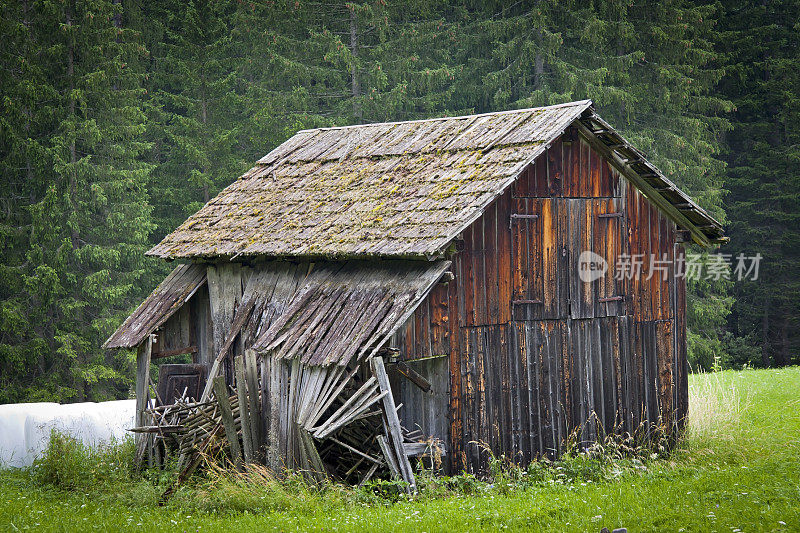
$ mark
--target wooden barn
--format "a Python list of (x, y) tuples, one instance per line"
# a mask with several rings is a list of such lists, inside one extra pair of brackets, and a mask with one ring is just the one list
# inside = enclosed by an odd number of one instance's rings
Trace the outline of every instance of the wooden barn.
[[(589, 442), (601, 432), (630, 432), (655, 423), (675, 437), (687, 410), (685, 283), (680, 270), (684, 241), (707, 246), (724, 240), (721, 226), (595, 113), (590, 100), (554, 106), (459, 117), (300, 131), (274, 150), (147, 253), (181, 263), (106, 343), (107, 348), (139, 348), (139, 413), (182, 396), (204, 401), (213, 395), (212, 377), (224, 376), (228, 386), (248, 389), (237, 405), (250, 404), (251, 431), (239, 429), (252, 458), (275, 468), (296, 468), (354, 481), (366, 479), (381, 466), (414, 484), (409, 458), (437, 446), (446, 470), (482, 471), (488, 458), (480, 443), (518, 462), (559, 454), (569, 436)], [(166, 361), (152, 387), (146, 372), (151, 360)]]

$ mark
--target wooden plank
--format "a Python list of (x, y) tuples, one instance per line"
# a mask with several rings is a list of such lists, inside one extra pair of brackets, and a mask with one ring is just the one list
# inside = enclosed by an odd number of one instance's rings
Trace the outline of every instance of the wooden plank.
[(474, 325), (484, 325), (489, 323), (487, 305), (487, 288), (485, 238), (485, 234), (487, 221), (485, 214), (473, 226), (473, 247), (471, 256), (474, 266), (474, 276), (472, 285), (474, 290)]
[(244, 462), (248, 464), (252, 463), (254, 458), (250, 419), (249, 403), (247, 395), (247, 385), (243, 357), (242, 355), (237, 355), (234, 360), (236, 389), (239, 402), (239, 413), (241, 425)]
[(498, 324), (500, 320), (500, 309), (498, 263), (498, 257), (502, 254), (498, 249), (498, 232), (507, 230), (507, 226), (498, 221), (498, 200), (485, 211), (483, 218), (484, 232), (483, 255), (484, 260), (485, 292), (486, 305), (485, 324)]
[(262, 429), (262, 418), (259, 397), (259, 384), (257, 355), (255, 351), (251, 349), (246, 349), (244, 355), (245, 369), (248, 392), (250, 419), (250, 424), (251, 438), (253, 446), (254, 458), (258, 460), (263, 444)]
[[(521, 219), (510, 219), (509, 224), (512, 236), (511, 242), (512, 268), (512, 289), (511, 300), (522, 300), (529, 299), (529, 275), (530, 269), (528, 265), (529, 258), (528, 247), (529, 239), (527, 233), (529, 227), (525, 221)], [(528, 213), (528, 203), (526, 199), (514, 200), (513, 211), (516, 213)]]
[(494, 254), (497, 265), (498, 289), (498, 323), (508, 323), (511, 319), (511, 304), (513, 287), (512, 282), (512, 230), (503, 223), (508, 220), (512, 212), (512, 204), (511, 191), (507, 191), (497, 200), (497, 248)]
[(546, 151), (548, 170), (548, 196), (557, 197), (562, 195), (564, 184), (562, 153), (562, 142), (560, 138), (552, 142), (551, 147)]
[(518, 324), (513, 324), (508, 328), (509, 344), (508, 380), (511, 421), (510, 431), (511, 435), (511, 456), (515, 462), (519, 461), (523, 464), (530, 463), (530, 458), (526, 456), (523, 447), (523, 434), (522, 399), (524, 388), (522, 377), (521, 368), (525, 368), (521, 364), (520, 358), (525, 356), (519, 351), (518, 332)]
[(242, 454), (234, 419), (229, 399), (227, 387), (224, 376), (217, 376), (213, 378), (213, 390), (219, 406), (221, 418), (225, 429), (226, 436), (230, 446), (232, 458), (237, 469), (242, 470)]
[[(149, 374), (153, 339), (154, 335), (150, 334), (145, 339), (137, 348), (136, 396), (136, 426), (143, 426), (147, 425), (148, 419), (147, 408), (149, 397)], [(137, 434), (135, 438), (137, 450), (144, 445), (145, 437)]]
[(460, 263), (462, 271), (460, 278), (462, 291), (461, 295), (463, 299), (463, 314), (459, 313), (462, 320), (462, 326), (472, 326), (476, 325), (474, 293), (475, 278), (473, 254), (473, 233), (472, 228), (468, 228), (464, 233), (464, 242), (465, 248), (463, 252), (459, 254), (461, 259)]
[[(458, 317), (458, 285), (461, 281), (457, 277), (448, 284), (448, 307), (449, 361), (448, 359), (449, 369), (448, 375), (449, 379), (449, 430), (448, 441), (452, 450), (448, 457), (448, 465), (451, 472), (466, 469), (466, 458), (463, 447), (462, 400), (462, 357), (460, 345), (461, 335)], [(454, 258), (454, 272), (457, 271), (455, 264), (459, 262), (459, 258)]]
[(575, 197), (580, 196), (580, 190), (582, 179), (580, 163), (581, 153), (581, 143), (573, 127), (569, 129), (565, 136), (569, 135), (569, 138), (573, 141), (568, 144), (564, 142), (565, 153), (566, 177), (565, 181), (564, 196), (568, 196)]
[(561, 318), (562, 298), (564, 297), (561, 291), (560, 278), (566, 276), (566, 272), (559, 272), (561, 249), (559, 245), (559, 234), (561, 230), (558, 212), (563, 202), (549, 199), (544, 199), (538, 201), (541, 218), (538, 228), (537, 240), (533, 250), (535, 265), (540, 272), (541, 288), (537, 295), (541, 296), (543, 304), (540, 313), (536, 318)]
[(399, 469), (402, 474), (403, 479), (409, 484), (409, 492), (416, 493), (416, 484), (413, 472), (408, 458), (405, 454), (403, 447), (403, 442), (402, 431), (397, 414), (396, 407), (382, 358), (378, 357), (371, 357), (370, 362), (373, 373), (377, 379), (382, 393), (386, 393), (383, 399), (384, 412), (389, 430), (389, 435), (392, 446), (396, 453)]

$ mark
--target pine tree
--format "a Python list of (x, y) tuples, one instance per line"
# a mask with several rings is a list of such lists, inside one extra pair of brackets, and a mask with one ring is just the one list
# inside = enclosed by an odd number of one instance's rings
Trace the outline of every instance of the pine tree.
[(145, 85), (149, 95), (148, 139), (152, 144), (151, 158), (155, 166), (150, 184), (150, 197), (154, 207), (154, 218), (158, 227), (153, 240), (158, 240), (182, 222), (190, 214), (196, 211), (245, 169), (248, 163), (239, 149), (240, 131), (244, 120), (241, 88), (237, 86), (236, 68), (241, 58), (226, 55), (230, 38), (230, 24), (233, 2), (197, 1), (165, 1), (144, 6), (138, 16), (138, 26), (155, 25), (147, 32), (153, 41), (146, 42), (151, 54)]
[(726, 7), (725, 32), (719, 42), (723, 52), (731, 56), (731, 67), (722, 85), (723, 92), (735, 101), (734, 128), (728, 137), (730, 148), (728, 154), (731, 222), (729, 231), (731, 240), (725, 252), (750, 257), (760, 254), (762, 258), (758, 280), (747, 279), (736, 283), (734, 292), (736, 299), (731, 324), (734, 333), (760, 347), (761, 357), (753, 361), (746, 352), (736, 362), (780, 366), (800, 362), (798, 357), (800, 314), (800, 176), (800, 78), (797, 67), (800, 56), (800, 7), (796, 2), (778, 1), (769, 3), (731, 2)]
[(0, 263), (0, 403), (15, 401), (30, 396), (30, 380), (19, 380), (23, 375), (43, 376), (46, 372), (46, 358), (50, 349), (44, 341), (31, 334), (30, 300), (25, 297), (25, 274), (31, 270), (26, 257), (31, 224), (30, 212), (27, 207), (43, 196), (44, 183), (41, 177), (50, 164), (45, 135), (54, 126), (53, 115), (57, 94), (48, 83), (46, 65), (41, 59), (42, 37), (47, 34), (42, 30), (39, 11), (32, 2), (3, 2), (0, 8), (0, 30), (6, 41), (0, 51), (0, 94), (4, 95), (0, 103), (0, 242), (2, 259)]
[(109, 1), (95, 0), (87, 3), (37, 2), (31, 21), (36, 19), (35, 30), (25, 37), (34, 40), (38, 49), (33, 59), (39, 74), (23, 80), (42, 83), (41, 92), (51, 98), (52, 107), (36, 110), (43, 124), (36, 137), (45, 155), (35, 168), (25, 171), (32, 193), (20, 210), (30, 219), (26, 228), (24, 262), (17, 267), (16, 295), (7, 295), (4, 305), (16, 305), (25, 310), (27, 323), (2, 349), (12, 351), (31, 349), (24, 367), (3, 377), (16, 385), (16, 390), (3, 392), (12, 400), (32, 399), (81, 400), (127, 395), (129, 362), (124, 354), (114, 355), (103, 353), (99, 346), (142, 293), (140, 282), (147, 269), (142, 255), (152, 227), (145, 189), (149, 167), (139, 158), (146, 147), (136, 140), (144, 130), (138, 75), (127, 66), (142, 51), (134, 36), (118, 25), (120, 6)]

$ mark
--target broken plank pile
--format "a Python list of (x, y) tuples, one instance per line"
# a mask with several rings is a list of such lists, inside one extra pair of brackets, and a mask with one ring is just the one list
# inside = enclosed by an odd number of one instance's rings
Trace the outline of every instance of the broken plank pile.
[[(406, 482), (410, 493), (417, 489), (409, 457), (435, 451), (419, 432), (409, 432), (401, 427), (382, 357), (377, 356), (349, 366), (314, 367), (303, 365), (296, 359), (289, 361), (267, 356), (261, 365), (262, 375), (248, 371), (256, 367), (255, 353), (248, 350), (244, 356), (237, 356), (234, 362), (236, 387), (230, 391), (222, 374), (212, 378), (212, 396), (202, 403), (182, 396), (175, 404), (148, 409), (150, 423), (131, 430), (153, 436), (150, 446), (159, 448), (159, 464), (164, 464), (169, 456), (176, 457), (180, 473), (175, 484), (180, 484), (192, 474), (206, 457), (230, 464), (241, 470), (249, 463), (264, 464), (278, 476), (290, 469), (302, 472), (310, 481), (319, 482), (331, 479), (362, 485), (376, 475), (387, 475)], [(267, 389), (275, 393), (260, 398), (260, 379), (268, 380)]]
[(230, 396), (223, 376), (217, 376), (213, 381), (215, 396), (205, 401), (198, 402), (183, 395), (173, 404), (156, 406), (147, 410), (148, 424), (132, 428), (132, 432), (148, 435), (146, 439), (141, 440), (137, 460), (142, 461), (145, 454), (156, 459), (156, 463), (163, 467), (170, 455), (176, 457), (179, 470), (195, 469), (198, 456), (214, 450), (227, 450), (229, 460), (239, 468), (245, 463), (252, 463), (260, 458), (262, 443), (260, 428), (260, 400), (257, 363), (254, 354), (236, 357), (236, 388)]

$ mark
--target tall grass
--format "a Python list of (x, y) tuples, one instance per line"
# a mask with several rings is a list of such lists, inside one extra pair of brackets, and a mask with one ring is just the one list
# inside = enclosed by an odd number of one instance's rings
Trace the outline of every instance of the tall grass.
[(120, 442), (114, 442), (95, 448), (90, 448), (71, 436), (53, 429), (51, 433), (49, 443), (42, 455), (36, 458), (31, 468), (31, 478), (38, 486), (49, 486), (65, 490), (76, 490), (95, 489), (112, 483), (127, 482), (132, 480), (135, 449), (133, 439), (127, 438)]
[(727, 379), (724, 374), (717, 372), (695, 376), (692, 384), (689, 388), (689, 408), (687, 430), (687, 436), (690, 442), (700, 443), (711, 440), (733, 441), (741, 437), (744, 416), (752, 404), (752, 394), (750, 389), (742, 389), (735, 380)]

